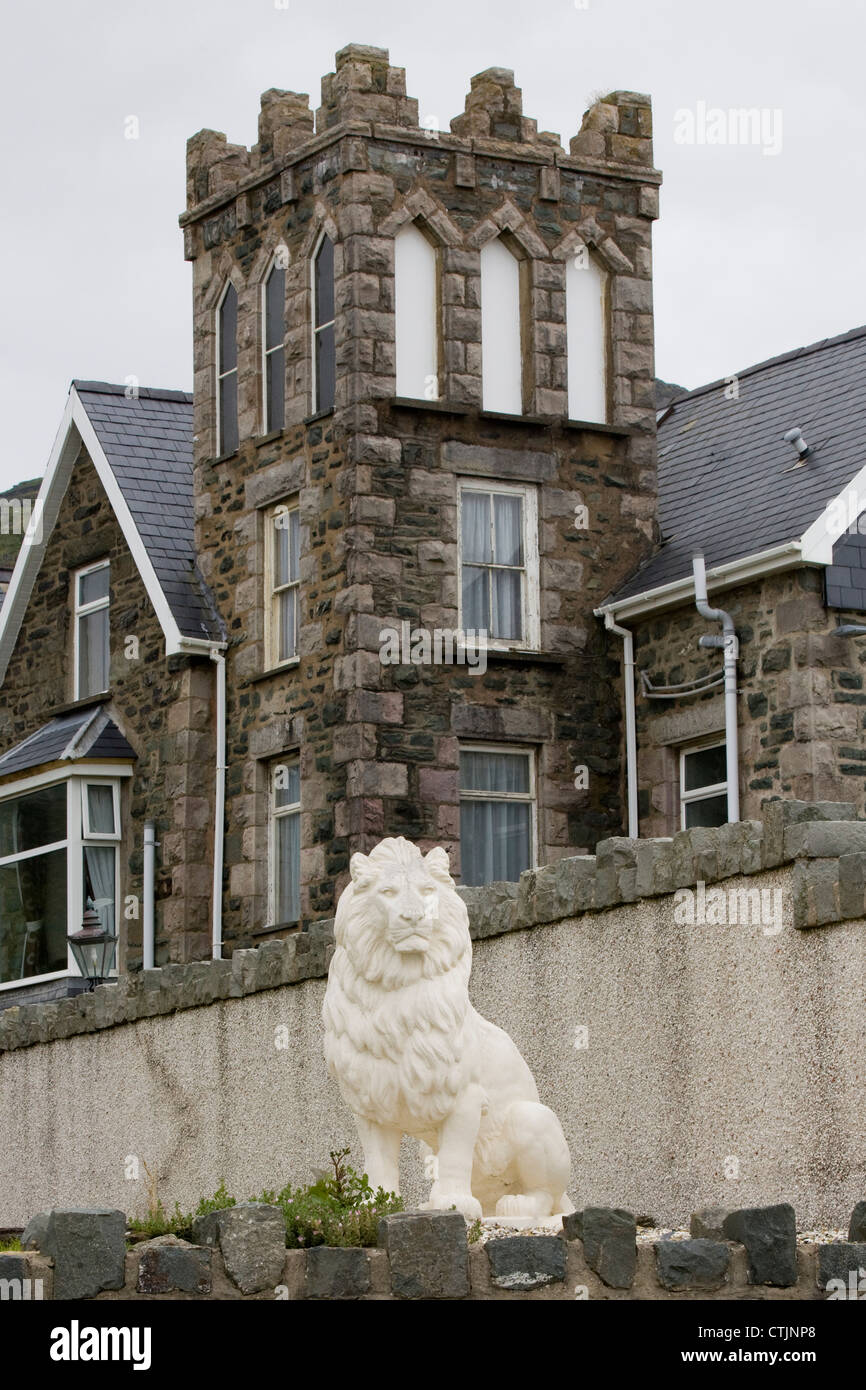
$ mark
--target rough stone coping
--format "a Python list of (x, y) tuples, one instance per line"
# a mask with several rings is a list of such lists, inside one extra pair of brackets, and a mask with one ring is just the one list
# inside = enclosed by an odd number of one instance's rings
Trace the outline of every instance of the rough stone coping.
[[(762, 820), (678, 832), (671, 838), (647, 839), (611, 838), (598, 843), (596, 855), (570, 857), (521, 875), (519, 882), (458, 889), (468, 908), (472, 938), (481, 939), (560, 921), (673, 892), (680, 888), (760, 873), (788, 862), (794, 865), (793, 893), (794, 927), (809, 928), (866, 916), (866, 821), (857, 821), (854, 803), (775, 801), (764, 805)], [(117, 981), (65, 1000), (12, 1006), (0, 1011), (0, 1052), (31, 1046), (325, 976), (333, 949), (333, 919), (313, 923), (309, 930), (250, 949), (236, 950), (230, 959), (179, 964), (120, 976)]]
[[(721, 1297), (771, 1297), (769, 1290), (785, 1290), (788, 1297), (819, 1299), (859, 1281), (866, 1245), (851, 1242), (797, 1247), (793, 1208), (787, 1205), (730, 1212), (725, 1221), (738, 1227), (738, 1236), (657, 1242), (651, 1246), (635, 1247), (635, 1216), (621, 1209), (590, 1207), (566, 1220), (559, 1234), (502, 1236), (482, 1246), (469, 1246), (465, 1220), (455, 1211), (410, 1211), (380, 1222), (379, 1249), (325, 1247), (285, 1250), (266, 1219), (275, 1209), (246, 1203), (246, 1210), (236, 1209), (238, 1231), (220, 1230), (212, 1243), (192, 1244), (172, 1236), (158, 1237), (125, 1250), (123, 1213), (107, 1209), (56, 1209), (38, 1214), (27, 1228), (27, 1250), (0, 1256), (0, 1279), (43, 1282), (22, 1297), (45, 1298), (238, 1297), (339, 1300), (371, 1297), (453, 1300), (535, 1294), (555, 1298), (664, 1298), (671, 1295), (716, 1293)], [(40, 1242), (51, 1250), (37, 1248), (38, 1236), (51, 1229), (57, 1238)]]

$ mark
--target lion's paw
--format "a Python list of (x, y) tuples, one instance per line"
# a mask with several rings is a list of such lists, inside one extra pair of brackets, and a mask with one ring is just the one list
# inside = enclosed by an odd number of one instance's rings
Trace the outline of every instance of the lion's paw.
[(551, 1213), (553, 1203), (548, 1193), (539, 1193), (515, 1194), (504, 1195), (496, 1202), (496, 1216), (525, 1219), (529, 1218), (548, 1217)]
[(444, 1190), (438, 1190), (434, 1187), (431, 1191), (430, 1200), (420, 1206), (422, 1210), (449, 1210), (454, 1207), (470, 1220), (482, 1218), (482, 1207), (479, 1201), (473, 1197), (471, 1193), (451, 1192)]

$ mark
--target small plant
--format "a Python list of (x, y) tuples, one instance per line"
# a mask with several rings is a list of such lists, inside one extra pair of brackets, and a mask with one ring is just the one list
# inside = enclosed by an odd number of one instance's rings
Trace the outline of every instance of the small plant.
[(371, 1246), (377, 1243), (379, 1217), (404, 1210), (401, 1198), (380, 1188), (373, 1190), (365, 1173), (360, 1175), (345, 1161), (350, 1151), (346, 1148), (329, 1153), (335, 1173), (323, 1173), (316, 1182), (304, 1188), (293, 1189), (290, 1184), (277, 1194), (265, 1194), (260, 1200), (270, 1200), (281, 1207), (286, 1221), (287, 1245), (291, 1248), (306, 1248), (319, 1245), (342, 1246)]
[(475, 1218), (468, 1228), (467, 1235), (467, 1239), (469, 1243), (475, 1243), (479, 1241), (484, 1229), (483, 1224), (480, 1218)]
[(0, 1252), (6, 1252), (21, 1251), (22, 1247), (21, 1242), (19, 1237), (0, 1237)]

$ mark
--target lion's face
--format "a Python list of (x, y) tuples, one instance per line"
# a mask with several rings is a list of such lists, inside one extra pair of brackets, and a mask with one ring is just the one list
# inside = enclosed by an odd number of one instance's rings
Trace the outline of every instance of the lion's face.
[(394, 950), (401, 953), (427, 952), (439, 917), (439, 887), (421, 856), (409, 864), (395, 860), (376, 866), (366, 856), (356, 855), (352, 858), (351, 871), (356, 891), (364, 893), (367, 909), (367, 919)]

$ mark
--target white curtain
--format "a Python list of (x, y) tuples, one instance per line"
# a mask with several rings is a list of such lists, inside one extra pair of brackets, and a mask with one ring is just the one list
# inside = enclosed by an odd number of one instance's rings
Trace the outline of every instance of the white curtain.
[(87, 906), (92, 908), (97, 912), (103, 929), (113, 934), (115, 930), (115, 862), (116, 852), (114, 846), (101, 846), (85, 845), (84, 850), (86, 865), (92, 889), (92, 896), (88, 897)]
[(279, 816), (276, 821), (276, 890), (275, 919), (277, 924), (298, 921), (300, 916), (300, 816), (296, 813)]
[[(530, 866), (531, 846), (530, 830), (531, 803), (466, 798), (461, 801), (461, 838), (462, 882), (470, 887), (497, 881), (516, 881), (522, 871)], [(466, 751), (461, 753), (461, 790), (525, 796), (531, 789), (528, 757), (520, 754)]]

